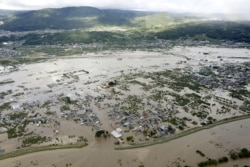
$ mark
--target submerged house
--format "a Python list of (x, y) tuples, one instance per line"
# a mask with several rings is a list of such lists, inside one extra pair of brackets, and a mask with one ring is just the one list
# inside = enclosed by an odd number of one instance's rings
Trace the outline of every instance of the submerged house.
[(2, 154), (6, 151), (5, 150), (0, 148), (0, 154)]
[(111, 132), (112, 136), (117, 139), (118, 138), (122, 137), (122, 134), (119, 132), (115, 130)]

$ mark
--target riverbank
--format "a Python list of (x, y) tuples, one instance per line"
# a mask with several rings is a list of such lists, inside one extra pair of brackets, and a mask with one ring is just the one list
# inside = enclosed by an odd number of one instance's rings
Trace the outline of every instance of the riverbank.
[[(223, 156), (227, 156), (230, 151), (249, 146), (249, 139), (250, 133), (248, 129), (250, 128), (250, 121), (247, 119), (232, 122), (204, 130), (169, 141), (164, 143), (146, 147), (134, 149), (120, 150), (114, 150), (112, 138), (105, 140), (97, 140), (94, 142), (90, 142), (89, 145), (81, 149), (65, 149), (36, 152), (12, 158), (5, 159), (0, 161), (0, 166), (6, 166), (13, 167), (21, 163), (20, 167), (34, 166), (30, 163), (36, 162), (37, 166), (48, 167), (54, 164), (54, 166), (64, 166), (67, 164), (71, 164), (75, 167), (88, 166), (86, 167), (97, 166), (119, 166), (121, 165), (127, 167), (137, 167), (142, 164), (149, 167), (178, 166), (197, 166), (198, 163), (209, 158), (215, 159)], [(226, 166), (240, 165), (242, 166), (247, 165), (248, 160), (240, 160), (234, 161), (230, 159), (228, 163), (221, 165)], [(201, 150), (205, 155), (205, 157), (201, 157), (195, 150)]]
[(152, 142), (148, 142), (136, 144), (126, 145), (128, 146), (116, 146), (115, 149), (118, 150), (133, 149), (150, 146), (158, 144), (160, 144), (174, 140), (185, 136), (190, 135), (194, 133), (196, 133), (200, 131), (210, 129), (215, 127), (218, 126), (232, 122), (233, 122), (246, 119), (250, 119), (250, 114), (246, 115), (238, 116), (222, 120), (215, 122), (212, 124), (200, 127), (198, 127), (192, 128), (182, 132), (175, 134), (172, 135), (163, 139), (156, 139)]

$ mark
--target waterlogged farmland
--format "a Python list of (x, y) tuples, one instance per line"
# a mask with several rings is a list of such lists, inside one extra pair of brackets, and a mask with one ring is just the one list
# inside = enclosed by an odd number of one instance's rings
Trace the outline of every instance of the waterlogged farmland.
[[(124, 148), (132, 146), (139, 147), (163, 141), (193, 129), (212, 125), (233, 117), (248, 117), (250, 105), (249, 86), (250, 78), (249, 49), (237, 49), (206, 47), (175, 47), (167, 50), (160, 49), (148, 51), (123, 51), (111, 52), (107, 51), (78, 55), (73, 57), (57, 58), (29, 64), (16, 65), (12, 71), (5, 70), (1, 74), (1, 89), (0, 118), (1, 132), (0, 137), (1, 147), (7, 153), (29, 147), (53, 146), (84, 145), (102, 141), (108, 141), (108, 148)], [(8, 80), (13, 82), (3, 82)]]

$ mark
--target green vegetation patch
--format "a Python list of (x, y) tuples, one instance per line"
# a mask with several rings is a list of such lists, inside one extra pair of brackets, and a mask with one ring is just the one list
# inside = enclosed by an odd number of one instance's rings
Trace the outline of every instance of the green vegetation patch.
[(246, 148), (242, 148), (240, 152), (234, 151), (233, 150), (230, 154), (231, 159), (235, 160), (245, 158), (250, 158), (250, 151)]
[(25, 118), (26, 118), (26, 117), (28, 114), (24, 112), (17, 112), (9, 114), (10, 120), (14, 120), (18, 119), (21, 120)]
[(12, 93), (12, 90), (9, 90), (5, 92), (0, 92), (0, 99), (4, 99), (4, 97)]
[(60, 107), (60, 111), (63, 111), (70, 110), (70, 107), (66, 105), (64, 105)]
[(26, 133), (26, 127), (28, 123), (28, 121), (24, 121), (21, 125), (9, 128), (7, 132), (8, 136), (9, 139), (14, 138), (21, 137), (25, 135), (29, 135), (27, 134)]
[(245, 100), (241, 106), (240, 107), (241, 110), (246, 112), (250, 112), (249, 108), (250, 110), (250, 100)]
[(200, 167), (213, 166), (217, 166), (218, 165), (218, 161), (214, 159), (209, 159), (209, 160), (202, 162), (198, 163), (198, 166)]
[(139, 111), (138, 110), (142, 108), (142, 100), (139, 96), (133, 95), (129, 95), (125, 100), (127, 103), (127, 108), (130, 113), (134, 113)]
[(156, 82), (156, 85), (161, 86), (167, 85), (170, 88), (178, 92), (182, 90), (186, 87), (196, 92), (199, 92), (203, 87), (203, 86), (199, 84), (199, 83), (194, 76), (185, 74), (179, 71), (181, 70), (177, 69), (174, 69), (173, 71), (169, 70), (159, 72), (155, 72), (150, 75), (147, 75), (147, 77), (149, 77)]
[(25, 147), (29, 146), (33, 144), (39, 144), (47, 141), (47, 137), (45, 135), (44, 137), (38, 136), (28, 136), (30, 137), (26, 137), (22, 142), (22, 146)]
[(70, 97), (66, 96), (59, 99), (64, 102), (65, 102), (66, 105), (72, 104), (76, 104), (76, 101), (70, 99)]
[(187, 105), (190, 101), (189, 99), (181, 96), (175, 96), (176, 102), (177, 103), (179, 104), (177, 105), (183, 106)]
[(230, 90), (230, 94), (229, 95), (234, 98), (236, 98), (240, 100), (244, 100), (244, 97), (246, 97), (250, 98), (250, 92), (249, 91), (244, 89), (239, 89), (241, 90)]
[(166, 94), (166, 92), (157, 90), (153, 92), (152, 93), (151, 98), (153, 99), (151, 100), (158, 101), (159, 101), (163, 99), (163, 98)]
[(48, 107), (52, 102), (50, 100), (46, 100), (48, 101), (45, 101), (41, 107), (42, 108)]
[(197, 38), (198, 40), (202, 40), (200, 39), (211, 41), (211, 39), (216, 40), (228, 40), (238, 42), (245, 42), (249, 43), (250, 41), (250, 36), (249, 31), (250, 27), (250, 23), (246, 21), (239, 22), (221, 21), (206, 21), (208, 22), (193, 23), (183, 24), (177, 27), (171, 28), (156, 34), (157, 37), (161, 39), (172, 39), (187, 38), (187, 39), (191, 38), (202, 37), (203, 38)]
[(9, 102), (7, 102), (1, 105), (0, 106), (0, 112), (4, 110), (6, 110), (11, 109), (11, 105), (10, 104), (12, 103)]

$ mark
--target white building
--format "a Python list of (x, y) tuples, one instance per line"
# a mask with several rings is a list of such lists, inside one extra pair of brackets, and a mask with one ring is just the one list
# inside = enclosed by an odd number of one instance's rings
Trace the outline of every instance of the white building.
[(120, 132), (119, 134), (119, 132), (114, 130), (114, 131), (111, 132), (112, 136), (114, 136), (116, 138), (120, 138), (122, 136)]

